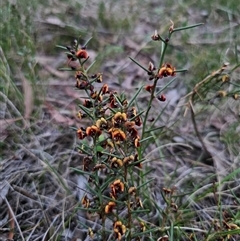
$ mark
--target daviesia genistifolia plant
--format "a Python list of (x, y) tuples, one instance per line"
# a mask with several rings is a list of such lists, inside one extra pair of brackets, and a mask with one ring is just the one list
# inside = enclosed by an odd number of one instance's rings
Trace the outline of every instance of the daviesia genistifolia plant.
[[(86, 48), (88, 41), (82, 48), (79, 44), (79, 41), (75, 41), (72, 45), (67, 47), (59, 46), (67, 51), (68, 67), (61, 70), (75, 70), (76, 90), (81, 91), (81, 95), (85, 94), (86, 98), (79, 106), (79, 110), (78, 114), (79, 119), (88, 119), (88, 125), (79, 127), (76, 131), (79, 141), (79, 151), (83, 157), (82, 162), (82, 169), (77, 172), (87, 177), (86, 191), (82, 198), (80, 208), (88, 213), (98, 217), (98, 225), (94, 226), (89, 223), (82, 224), (88, 229), (88, 235), (97, 240), (140, 240), (143, 235), (152, 235), (159, 230), (146, 223), (142, 217), (149, 213), (149, 209), (144, 207), (144, 202), (141, 190), (147, 186), (150, 181), (144, 181), (144, 168), (142, 164), (144, 160), (144, 154), (145, 147), (149, 138), (147, 120), (153, 101), (156, 97), (161, 101), (165, 101), (166, 98), (163, 93), (155, 91), (157, 84), (162, 78), (174, 76), (185, 70), (179, 70), (170, 63), (166, 63), (164, 60), (167, 48), (175, 32), (199, 26), (200, 24), (179, 28), (174, 28), (173, 21), (169, 26), (168, 36), (164, 38), (156, 32), (150, 37), (154, 41), (158, 41), (161, 49), (159, 61), (156, 66), (150, 62), (148, 66), (143, 66), (133, 58), (131, 60), (146, 72), (146, 83), (151, 83), (141, 87), (128, 100), (125, 95), (110, 88), (104, 81), (104, 73), (91, 73), (91, 68), (94, 63), (90, 61), (90, 57)], [(149, 96), (148, 105), (145, 111), (139, 111), (135, 104), (138, 97), (141, 91), (149, 91)]]

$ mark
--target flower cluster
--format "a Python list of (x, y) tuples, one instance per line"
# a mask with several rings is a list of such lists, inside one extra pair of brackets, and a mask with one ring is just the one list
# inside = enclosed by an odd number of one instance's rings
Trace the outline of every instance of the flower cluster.
[[(157, 67), (150, 61), (148, 67), (144, 67), (134, 59), (130, 57), (132, 61), (145, 71), (151, 84), (144, 87), (150, 94), (146, 108), (140, 110), (134, 105), (143, 87), (139, 88), (129, 101), (124, 93), (119, 93), (104, 83), (104, 75), (99, 72), (90, 74), (93, 64), (88, 65), (89, 55), (86, 49), (87, 43), (80, 47), (78, 41), (67, 47), (59, 46), (67, 51), (68, 67), (75, 72), (76, 88), (81, 91), (82, 100), (77, 115), (80, 125), (75, 131), (80, 142), (78, 149), (81, 156), (82, 169), (76, 170), (87, 178), (86, 191), (81, 199), (80, 208), (88, 213), (88, 217), (95, 216), (100, 225), (91, 226), (93, 222), (86, 222), (84, 226), (89, 225), (88, 234), (91, 239), (102, 240), (112, 240), (111, 236), (118, 240), (142, 240), (146, 234), (154, 240), (165, 241), (170, 239), (169, 235), (156, 236), (159, 229), (151, 228), (147, 221), (138, 216), (146, 213), (145, 218), (151, 212), (152, 202), (147, 199), (148, 183), (145, 179), (147, 173), (142, 166), (145, 155), (145, 151), (149, 144), (149, 140), (156, 136), (151, 134), (159, 129), (153, 117), (149, 120), (149, 114), (155, 99), (165, 101), (166, 97), (162, 92), (175, 78), (167, 85), (159, 90), (158, 84), (163, 78), (172, 77), (179, 73), (187, 70), (178, 70), (165, 60), (165, 53), (174, 32), (199, 26), (199, 24), (175, 29), (173, 21), (168, 29), (168, 35), (165, 39), (156, 30), (151, 37), (153, 41), (161, 41), (161, 55)], [(174, 194), (175, 189), (163, 188), (162, 196), (166, 203), (166, 207), (162, 227), (167, 223), (168, 217), (181, 218), (181, 213), (176, 203), (177, 199)], [(224, 97), (228, 95), (225, 91), (219, 91), (216, 97)], [(229, 77), (225, 76), (221, 81), (225, 83), (229, 81)], [(238, 100), (240, 94), (236, 92), (233, 97)], [(147, 126), (148, 121), (152, 122), (151, 126)]]
[[(132, 105), (133, 101), (129, 103), (125, 95), (119, 93), (111, 88), (105, 83), (103, 83), (103, 73), (89, 74), (89, 68), (85, 68), (89, 57), (86, 46), (79, 48), (78, 43), (74, 42), (72, 46), (67, 47), (68, 66), (75, 71), (76, 88), (82, 91), (86, 96), (83, 100), (77, 115), (79, 120), (85, 119), (90, 120), (87, 125), (81, 126), (76, 131), (78, 137), (81, 143), (79, 147), (79, 152), (83, 155), (82, 164), (82, 171), (88, 175), (88, 185), (90, 189), (95, 191), (86, 192), (81, 201), (82, 208), (95, 211), (103, 222), (108, 218), (112, 220), (113, 228), (113, 232), (118, 240), (121, 240), (128, 230), (132, 230), (132, 212), (137, 209), (143, 209), (143, 204), (139, 195), (138, 189), (135, 185), (134, 180), (129, 178), (129, 175), (133, 175), (135, 169), (142, 170), (142, 161), (138, 157), (139, 149), (141, 148), (140, 129), (142, 124), (141, 113), (138, 113), (136, 107)], [(146, 90), (151, 93), (151, 98), (155, 98), (154, 93), (156, 89), (157, 80), (176, 74), (176, 70), (171, 64), (167, 63), (161, 64), (160, 68), (156, 68), (153, 63), (149, 63), (147, 74), (150, 76), (149, 80), (154, 80), (154, 83), (145, 87)], [(127, 209), (128, 219), (127, 224), (120, 214), (125, 209)], [(145, 224), (135, 219), (141, 231), (145, 230)], [(154, 41), (163, 40), (156, 32), (152, 38)], [(161, 93), (157, 98), (161, 101), (165, 101), (166, 97)], [(91, 236), (94, 236), (94, 230), (90, 226), (91, 232)], [(107, 194), (107, 199), (103, 194)]]
[[(153, 96), (154, 97), (155, 97), (154, 94), (156, 86), (156, 81), (157, 83), (158, 79), (161, 79), (165, 77), (175, 76), (176, 74), (176, 69), (170, 63), (166, 63), (162, 64), (161, 68), (159, 68), (156, 72), (156, 69), (153, 63), (151, 62), (150, 62), (147, 70), (150, 77), (149, 76), (149, 80), (155, 80), (154, 83), (155, 84), (145, 86), (145, 90), (152, 94)], [(166, 99), (165, 95), (163, 94), (160, 95), (156, 97), (160, 101), (164, 102)], [(156, 38), (157, 38), (158, 35), (152, 35)]]
[(160, 69), (159, 69), (157, 77), (161, 79), (161, 78), (171, 76), (175, 76), (175, 72), (176, 70), (171, 64), (167, 63), (165, 63), (165, 65), (164, 63)]
[[(90, 120), (87, 125), (79, 127), (76, 132), (81, 143), (79, 147), (79, 152), (83, 155), (82, 166), (82, 171), (89, 176), (88, 180), (90, 188), (95, 189), (99, 192), (101, 190), (100, 196), (96, 196), (91, 191), (86, 193), (83, 197), (81, 201), (82, 208), (86, 210), (92, 210), (99, 215), (103, 222), (108, 218), (115, 216), (113, 223), (113, 232), (118, 240), (121, 240), (127, 229), (131, 229), (131, 222), (127, 224), (120, 215), (121, 211), (127, 208), (130, 217), (132, 209), (143, 208), (142, 202), (132, 181), (128, 180), (128, 173), (143, 167), (138, 157), (138, 149), (141, 145), (140, 134), (140, 128), (142, 124), (141, 115), (137, 113), (137, 108), (128, 102), (126, 97), (114, 90), (110, 89), (108, 85), (103, 83), (103, 77), (102, 73), (97, 73), (90, 76), (84, 65), (90, 57), (85, 47), (79, 48), (77, 42), (73, 45), (67, 47), (68, 64), (75, 72), (76, 88), (82, 91), (86, 96), (80, 106), (77, 116), (80, 122), (84, 119)], [(104, 198), (103, 193), (107, 193), (108, 198)], [(94, 236), (94, 230), (91, 229), (91, 236)], [(77, 59), (80, 65), (74, 64)], [(101, 186), (104, 182), (104, 188)]]
[(96, 142), (100, 136), (105, 140), (99, 143), (103, 148), (106, 143), (109, 145), (120, 145), (125, 144), (128, 148), (132, 147), (136, 148), (140, 146), (140, 138), (137, 127), (141, 126), (142, 123), (139, 115), (138, 115), (135, 107), (128, 106), (128, 102), (125, 98), (121, 99), (115, 91), (110, 91), (108, 85), (104, 84), (99, 91), (95, 91), (92, 83), (101, 79), (102, 79), (102, 75), (98, 74), (89, 79), (86, 75), (79, 71), (77, 71), (75, 75), (76, 81), (76, 87), (80, 89), (85, 90), (89, 94), (89, 99), (85, 99), (82, 107), (82, 111), (78, 111), (78, 117), (83, 118), (88, 116), (92, 116), (95, 121), (91, 125), (86, 128), (81, 127), (77, 131), (78, 138), (82, 140), (86, 137), (89, 136), (95, 139)]
[[(170, 63), (166, 63), (162, 64), (162, 65), (156, 72), (156, 68), (152, 62), (150, 62), (147, 69), (149, 77), (149, 80), (158, 79), (162, 79), (164, 77), (175, 76), (176, 74), (176, 68), (171, 65)], [(148, 88), (150, 88), (149, 86)]]

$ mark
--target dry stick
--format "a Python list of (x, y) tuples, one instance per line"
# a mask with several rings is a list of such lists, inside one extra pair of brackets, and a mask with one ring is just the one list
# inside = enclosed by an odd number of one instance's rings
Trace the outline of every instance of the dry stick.
[(9, 240), (13, 240), (14, 234), (14, 226), (15, 228), (13, 216), (10, 209), (8, 207), (9, 219), (9, 225), (10, 229), (8, 237)]
[(13, 189), (24, 196), (25, 196), (34, 201), (38, 204), (39, 204), (39, 201), (37, 200), (37, 196), (27, 191), (27, 190), (16, 185), (11, 186), (13, 187)]
[(185, 117), (188, 109), (189, 107), (191, 111), (191, 117), (193, 124), (195, 132), (204, 150), (204, 152), (211, 156), (211, 154), (208, 150), (198, 130), (197, 123), (196, 123), (194, 107), (193, 108), (194, 97), (197, 93), (198, 95), (198, 91), (201, 87), (203, 85), (210, 81), (215, 77), (219, 75), (226, 69), (227, 65), (228, 64), (224, 64), (221, 68), (209, 75), (201, 81), (195, 85), (193, 89), (190, 93), (183, 97), (184, 98), (188, 97), (189, 95), (189, 98), (186, 109), (185, 110), (184, 115)]
[(204, 149), (204, 152), (208, 154), (210, 157), (211, 155), (211, 154), (207, 149), (205, 144), (198, 130), (196, 122), (194, 112), (192, 104), (191, 106), (191, 117), (193, 124), (195, 132), (201, 144), (203, 149)]
[[(22, 239), (22, 240), (26, 240), (24, 238), (20, 227), (15, 216), (14, 217), (14, 213), (11, 207), (11, 206), (6, 198), (4, 198), (4, 200), (6, 203), (8, 207), (9, 215), (11, 219), (10, 222), (10, 228), (14, 228), (14, 220), (15, 222), (17, 227), (20, 233), (20, 235)], [(12, 237), (13, 237), (13, 233), (12, 235), (13, 230), (12, 233), (10, 230), (9, 236)]]
[(228, 65), (229, 64), (224, 64), (221, 68), (216, 71), (215, 71), (206, 77), (201, 81), (195, 85), (192, 91), (183, 97), (184, 98), (188, 97), (189, 96), (190, 96), (190, 100), (188, 101), (193, 100), (193, 96), (197, 93), (198, 89), (204, 84), (212, 80), (212, 78), (213, 78), (219, 75), (225, 70)]

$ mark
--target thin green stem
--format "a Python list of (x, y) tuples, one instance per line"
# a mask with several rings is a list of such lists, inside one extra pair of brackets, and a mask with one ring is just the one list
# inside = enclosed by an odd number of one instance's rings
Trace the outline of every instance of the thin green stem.
[(127, 208), (128, 210), (128, 226), (129, 232), (127, 240), (130, 241), (132, 240), (131, 227), (132, 221), (131, 210), (130, 195), (128, 194)]
[(162, 43), (162, 48), (159, 64), (159, 69), (160, 69), (163, 63), (165, 54), (168, 44), (169, 43), (163, 42)]
[[(157, 76), (154, 80), (153, 88), (152, 89), (150, 99), (148, 103), (147, 111), (146, 112), (143, 123), (142, 136), (141, 140), (142, 139), (144, 139), (145, 135), (145, 131), (146, 127), (147, 119), (149, 115), (149, 112), (151, 108), (153, 100), (155, 97), (155, 95), (154, 95), (158, 80), (158, 78)], [(163, 63), (164, 59), (164, 58), (168, 44), (167, 42), (162, 42), (162, 44), (161, 49), (162, 47), (161, 54), (159, 64), (159, 69), (160, 69)], [(170, 40), (171, 34), (170, 32), (169, 36), (169, 40)], [(143, 156), (140, 156), (140, 160), (142, 157)]]

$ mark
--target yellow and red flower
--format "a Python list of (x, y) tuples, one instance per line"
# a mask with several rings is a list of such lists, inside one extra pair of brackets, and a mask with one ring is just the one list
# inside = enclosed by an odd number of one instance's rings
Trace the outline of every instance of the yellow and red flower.
[(165, 235), (157, 239), (157, 241), (168, 241), (169, 240), (169, 236), (167, 235)]
[(95, 136), (100, 136), (102, 132), (97, 126), (93, 125), (89, 127), (87, 127), (86, 131), (86, 135), (88, 136), (97, 137)]
[(87, 107), (85, 108), (89, 108), (93, 107), (93, 104), (91, 100), (87, 100), (85, 99), (83, 106)]
[(83, 139), (86, 137), (86, 132), (82, 129), (84, 128), (81, 128), (77, 130), (77, 134), (78, 138), (82, 140)]
[(122, 167), (123, 165), (123, 161), (121, 159), (114, 157), (111, 159), (111, 167), (114, 168)]
[(100, 130), (105, 129), (109, 128), (108, 127), (108, 122), (105, 120), (107, 119), (105, 119), (102, 117), (96, 121), (96, 125)]
[(86, 117), (87, 115), (86, 114), (81, 112), (80, 110), (77, 114), (77, 118), (82, 119)]
[(131, 138), (131, 139), (135, 139), (135, 138), (139, 137), (138, 134), (138, 132), (136, 128), (134, 127), (132, 127), (127, 130)]
[(115, 198), (117, 197), (117, 194), (124, 191), (124, 183), (120, 181), (122, 180), (118, 179), (116, 180), (110, 185), (111, 191), (112, 196)]
[(105, 207), (105, 212), (106, 214), (111, 213), (116, 205), (116, 203), (112, 201), (108, 202), (108, 203)]
[(151, 62), (149, 62), (148, 69), (148, 70), (150, 73), (154, 71), (156, 69), (153, 63)]
[(111, 133), (111, 137), (114, 141), (118, 142), (116, 141), (122, 141), (126, 140), (126, 135), (121, 129), (117, 128), (111, 128), (109, 131), (110, 135)]
[(146, 231), (146, 226), (144, 222), (142, 221), (140, 221), (139, 225), (140, 223), (140, 229), (142, 232)]
[(86, 196), (88, 195), (84, 195), (84, 196), (81, 201), (81, 203), (84, 208), (88, 208), (90, 204), (90, 201), (88, 197)]
[(135, 159), (133, 155), (132, 155), (125, 157), (123, 160), (123, 164), (126, 165), (131, 164), (134, 160)]
[(122, 237), (126, 232), (126, 226), (121, 223), (123, 222), (119, 221), (115, 221), (117, 222), (114, 222), (113, 227), (114, 233), (115, 233), (118, 240), (120, 241), (122, 238)]
[(109, 99), (109, 104), (110, 102), (109, 107), (112, 108), (117, 108), (118, 106), (118, 104), (116, 100), (114, 95), (112, 94), (110, 94)]
[(136, 187), (132, 186), (134, 187), (130, 187), (128, 191), (128, 194), (132, 195), (136, 195)]
[(77, 54), (75, 54), (77, 58), (82, 59), (87, 59), (88, 58), (88, 54), (86, 50), (82, 49), (80, 49), (75, 53)]
[(92, 91), (90, 94), (91, 98), (95, 100), (97, 97), (97, 100), (101, 102), (103, 98), (101, 94), (100, 94), (96, 91)]
[(75, 75), (75, 79), (79, 80), (83, 77), (83, 73), (80, 71), (76, 71)]
[(114, 127), (118, 127), (122, 125), (127, 121), (127, 117), (126, 113), (117, 112), (113, 117), (112, 119), (112, 123)]
[(102, 73), (98, 73), (96, 77), (96, 82), (101, 83), (102, 83), (103, 79), (103, 77)]
[(100, 170), (101, 169), (105, 169), (106, 167), (106, 165), (102, 164), (96, 164), (93, 169), (93, 171)]
[(162, 94), (163, 95), (160, 95), (157, 97), (159, 101), (165, 102), (166, 100), (166, 96)]
[(134, 141), (134, 146), (137, 147), (135, 148), (140, 147), (140, 138), (141, 137), (137, 136)]
[(240, 95), (236, 93), (232, 96), (234, 100), (236, 100), (240, 99)]
[(146, 87), (145, 85), (145, 90), (151, 93), (152, 93), (153, 87), (155, 86), (151, 85), (147, 85)]
[(175, 76), (177, 74), (175, 73), (176, 69), (171, 65), (172, 64), (166, 63), (165, 64), (164, 63), (160, 69), (159, 69), (157, 77), (160, 78), (171, 76)]
[(137, 166), (138, 168), (142, 168), (142, 164), (143, 163), (139, 162), (138, 154), (136, 153), (134, 157), (134, 162), (136, 167)]
[(107, 84), (105, 84), (103, 85), (101, 90), (103, 95), (107, 93), (109, 93), (109, 88)]
[(151, 37), (153, 41), (157, 41), (161, 40), (161, 38), (159, 34), (158, 35), (157, 31), (156, 29), (154, 33)]

